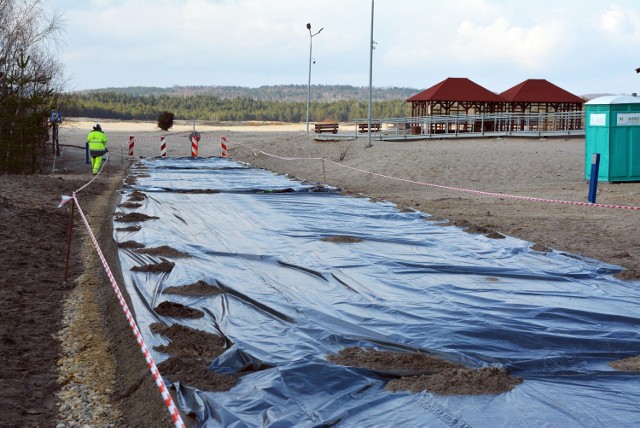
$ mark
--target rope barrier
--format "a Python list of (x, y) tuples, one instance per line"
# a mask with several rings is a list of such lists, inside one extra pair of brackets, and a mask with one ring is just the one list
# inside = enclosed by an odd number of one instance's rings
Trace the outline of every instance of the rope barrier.
[(139, 329), (132, 315), (121, 291), (110, 268), (85, 215), (80, 206), (75, 191), (71, 196), (62, 196), (63, 201), (60, 206), (72, 199), (76, 205), (85, 226), (87, 230), (110, 282), (137, 342), (144, 356), (148, 367), (151, 373), (174, 423), (175, 427), (184, 428), (185, 426), (177, 408), (174, 403), (168, 390), (146, 345)]
[[(110, 282), (136, 340), (144, 356), (148, 367), (160, 392), (164, 402), (171, 416), (175, 426), (178, 428), (186, 428), (178, 411), (149, 351), (138, 327), (133, 317), (111, 270), (83, 211), (80, 206), (76, 195), (96, 180), (100, 175), (110, 158), (110, 152), (105, 153), (105, 160), (97, 174), (89, 181), (72, 193), (72, 196), (62, 195), (61, 201), (58, 208), (73, 200), (83, 221)], [(129, 140), (133, 140), (132, 136)]]
[[(91, 180), (77, 190), (73, 192), (72, 196), (63, 195), (58, 209), (72, 199), (78, 207), (78, 211), (84, 223), (113, 289), (129, 324), (166, 406), (176, 427), (186, 427), (173, 401), (152, 357), (148, 349), (111, 270), (83, 211), (80, 206), (77, 198), (77, 194), (92, 183), (101, 173), (109, 159), (110, 153), (106, 153), (106, 158), (99, 171)], [(635, 210), (640, 211), (640, 207), (632, 206), (591, 203), (540, 198), (481, 191), (417, 181), (387, 175), (341, 164), (337, 162), (321, 157), (284, 157), (269, 153), (239, 142), (230, 140), (222, 135), (220, 139), (223, 154), (226, 154), (226, 143), (234, 144), (251, 150), (256, 156), (260, 154), (286, 161), (322, 161), (324, 170), (324, 163), (328, 162), (336, 166), (379, 177), (417, 185), (426, 186), (446, 190), (464, 192), (494, 197), (545, 203), (551, 203), (593, 207)], [(130, 156), (132, 156), (133, 144), (130, 144)], [(146, 139), (141, 141), (157, 141), (157, 139)], [(213, 137), (202, 137), (202, 139), (213, 139)], [(130, 141), (135, 140), (132, 135)], [(165, 140), (163, 135), (161, 141)]]
[[(93, 176), (93, 178), (88, 182), (75, 191), (74, 193), (78, 193), (82, 190), (87, 187), (95, 180), (99, 177), (105, 166), (109, 160), (110, 158), (110, 152), (107, 152), (104, 156), (104, 161), (101, 165), (99, 170), (97, 174)], [(64, 204), (62, 203), (58, 206), (60, 207)], [(64, 200), (64, 195), (63, 198)]]
[[(165, 133), (160, 136), (156, 136), (138, 139), (138, 138), (134, 136), (136, 142), (154, 142), (158, 141), (158, 138), (163, 137), (167, 138), (172, 137), (182, 137), (189, 138), (191, 131), (179, 131), (181, 132), (169, 133)], [(215, 131), (205, 131), (208, 132), (212, 133)], [(209, 138), (213, 139), (212, 137)]]
[(350, 169), (358, 172), (393, 180), (404, 182), (416, 185), (425, 186), (446, 190), (469, 193), (493, 197), (520, 200), (533, 202), (583, 206), (601, 208), (620, 209), (640, 211), (640, 206), (634, 206), (594, 203), (577, 201), (570, 201), (505, 194), (448, 186), (412, 180), (387, 175), (354, 167), (345, 165), (328, 159), (315, 157), (307, 158), (284, 157), (265, 152), (245, 144), (227, 139), (227, 142), (241, 146), (251, 150), (256, 155), (259, 153), (271, 157), (286, 161), (305, 160), (319, 160), (324, 162), (328, 162), (342, 168)]
[[(345, 165), (322, 157), (286, 157), (280, 156), (266, 152), (236, 141), (230, 140), (224, 136), (220, 136), (221, 152), (221, 157), (227, 157), (227, 147), (226, 143), (235, 144), (246, 148), (252, 151), (255, 155), (260, 154), (286, 161), (304, 161), (315, 160), (323, 162), (323, 172), (326, 161), (339, 167), (353, 170), (359, 172), (387, 179), (399, 181), (417, 185), (431, 187), (449, 191), (462, 192), (492, 197), (527, 201), (531, 202), (559, 204), (600, 208), (619, 209), (640, 211), (640, 206), (632, 206), (611, 204), (607, 204), (542, 198), (482, 191), (464, 188), (447, 186), (443, 185), (406, 179), (387, 175), (354, 167)], [(192, 139), (192, 156), (197, 156), (198, 145), (198, 141), (206, 139), (215, 140), (214, 135), (206, 136), (192, 133), (184, 136)], [(157, 141), (157, 137), (139, 140), (140, 141)], [(161, 136), (161, 142), (166, 148), (166, 142), (164, 142), (164, 136)], [(76, 192), (78, 192), (90, 184), (92, 180)], [(170, 134), (176, 136), (180, 136), (182, 134)], [(131, 135), (130, 140), (135, 139)]]

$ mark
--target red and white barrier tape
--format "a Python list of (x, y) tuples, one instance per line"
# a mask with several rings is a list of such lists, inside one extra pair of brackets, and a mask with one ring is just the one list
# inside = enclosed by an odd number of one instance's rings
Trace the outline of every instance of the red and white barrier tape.
[(593, 203), (578, 201), (570, 201), (523, 196), (480, 191), (471, 189), (453, 187), (436, 184), (417, 181), (391, 176), (354, 167), (349, 166), (330, 160), (323, 158), (304, 158), (284, 157), (268, 153), (245, 144), (227, 139), (227, 142), (241, 146), (252, 150), (254, 154), (260, 153), (267, 156), (287, 161), (302, 160), (321, 160), (324, 162), (328, 162), (337, 166), (372, 175), (384, 178), (408, 183), (416, 185), (427, 186), (447, 190), (476, 194), (493, 197), (521, 200), (535, 202), (560, 204), (582, 206), (602, 208), (623, 209), (640, 211), (640, 206), (632, 206), (608, 204)]
[[(74, 192), (72, 196), (63, 195), (62, 200), (58, 207), (62, 206), (72, 199), (74, 200), (103, 266), (106, 272), (139, 346), (144, 356), (155, 382), (159, 389), (169, 412), (176, 427), (185, 427), (178, 410), (174, 403), (149, 351), (116, 281), (101, 250)], [(494, 197), (545, 203), (551, 203), (593, 207), (623, 209), (640, 211), (640, 207), (619, 205), (590, 203), (531, 197), (487, 192), (470, 189), (453, 187), (395, 177), (345, 165), (323, 158), (284, 157), (265, 152), (242, 143), (230, 140), (222, 135), (220, 139), (224, 154), (226, 151), (226, 143), (236, 144), (251, 150), (255, 155), (259, 154), (287, 161), (304, 160), (318, 160), (331, 163), (337, 166), (367, 174), (417, 185), (427, 186), (441, 189), (464, 192)], [(130, 155), (133, 156), (133, 135), (130, 139)], [(197, 157), (197, 138), (195, 148)]]
[[(323, 158), (312, 158), (284, 157), (265, 152), (239, 142), (230, 140), (225, 136), (220, 137), (221, 143), (221, 156), (226, 157), (227, 151), (227, 147), (225, 143), (232, 143), (252, 150), (254, 154), (260, 153), (267, 156), (287, 161), (304, 160), (318, 160), (331, 163), (337, 166), (372, 175), (388, 179), (400, 181), (416, 185), (427, 186), (441, 189), (475, 194), (493, 197), (528, 201), (533, 202), (547, 203), (604, 208), (635, 210), (640, 211), (640, 207), (623, 205), (593, 203), (578, 201), (571, 201), (540, 198), (480, 191), (471, 189), (453, 187), (430, 183), (416, 181), (387, 175), (357, 168), (345, 165)], [(194, 139), (192, 143), (192, 156), (197, 156), (198, 145), (198, 140)], [(132, 147), (133, 137), (130, 137), (130, 156), (133, 156)], [(203, 136), (202, 139), (214, 139), (214, 137)]]
[(87, 219), (80, 206), (75, 191), (72, 196), (63, 196), (60, 207), (73, 198), (76, 205), (96, 250), (102, 264), (108, 276), (113, 289), (124, 312), (127, 320), (132, 330), (138, 344), (143, 354), (156, 384), (159, 389), (165, 404), (171, 416), (175, 426), (179, 428), (186, 427), (174, 403), (168, 390), (146, 345), (139, 329), (129, 309), (112, 272), (92, 231)]
[[(167, 133), (160, 136), (160, 138), (165, 137), (163, 138), (174, 137), (184, 137), (189, 138), (189, 134), (184, 132), (179, 132), (181, 133)], [(158, 136), (154, 136), (145, 138), (138, 138), (134, 136), (133, 136), (136, 142), (157, 142), (159, 137)]]
[[(86, 183), (74, 192), (74, 193), (78, 193), (87, 187), (95, 180), (99, 177), (101, 173), (104, 169), (107, 164), (110, 160), (111, 154), (112, 153), (108, 152), (104, 155), (104, 161), (103, 161), (97, 174), (93, 176), (93, 177), (90, 181)], [(64, 198), (71, 198), (67, 196), (63, 196), (62, 201), (58, 207), (59, 208), (63, 205), (69, 200)]]
[[(205, 139), (214, 140), (217, 138), (213, 135), (209, 136), (204, 135), (202, 136), (197, 132), (198, 138), (194, 135), (195, 130), (189, 135), (182, 133), (160, 135), (160, 157), (166, 157), (167, 142), (166, 137), (181, 137), (183, 136), (190, 140), (191, 154), (192, 157), (198, 157), (198, 143)], [(156, 142), (158, 141), (157, 137), (143, 138), (139, 139), (134, 136), (130, 136), (128, 142), (128, 154), (130, 158), (134, 157), (134, 151), (135, 143), (148, 142)], [(226, 157), (226, 146), (221, 148), (221, 157)]]
[[(206, 140), (216, 140), (217, 138), (215, 134), (218, 132), (214, 131), (207, 131), (198, 134), (201, 134), (199, 141)], [(189, 139), (191, 134), (186, 132), (182, 132), (178, 133), (172, 133), (164, 134), (158, 138), (178, 137), (184, 137)], [(157, 142), (158, 140), (157, 136), (145, 138), (138, 138), (134, 136), (129, 137), (134, 139), (136, 143), (143, 142)], [(207, 135), (207, 133), (210, 134), (212, 135)]]

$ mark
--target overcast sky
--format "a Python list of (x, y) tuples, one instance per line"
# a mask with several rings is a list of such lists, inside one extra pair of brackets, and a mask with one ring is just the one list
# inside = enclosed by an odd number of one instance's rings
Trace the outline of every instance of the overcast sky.
[[(369, 86), (369, 47), (372, 0), (49, 0), (45, 4), (63, 14), (65, 25), (61, 53), (69, 90), (132, 86), (229, 85), (252, 87), (285, 84), (307, 85), (310, 39), (313, 43), (312, 84), (338, 84)], [(374, 27), (373, 85), (377, 87), (408, 87), (425, 89), (448, 77), (466, 77), (494, 92), (501, 92), (529, 78), (545, 79), (577, 95), (609, 93), (618, 94), (640, 93), (640, 75), (634, 71), (640, 64), (640, 0), (375, 0)], [(313, 32), (324, 30), (311, 39), (306, 25), (309, 21)]]

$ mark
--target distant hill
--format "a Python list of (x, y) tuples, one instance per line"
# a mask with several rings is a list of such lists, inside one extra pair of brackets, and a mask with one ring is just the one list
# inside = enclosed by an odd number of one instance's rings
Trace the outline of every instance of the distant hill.
[[(307, 85), (276, 85), (274, 86), (263, 86), (255, 88), (236, 86), (174, 86), (169, 88), (136, 86), (119, 88), (115, 87), (81, 91), (75, 92), (79, 94), (96, 93), (114, 93), (135, 96), (156, 96), (161, 95), (186, 97), (184, 96), (204, 95), (216, 97), (222, 99), (247, 98), (262, 101), (306, 102), (308, 89)], [(369, 94), (369, 88), (346, 85), (311, 85), (311, 100), (318, 102), (330, 102), (348, 100), (354, 100), (361, 101), (368, 100)], [(397, 87), (373, 87), (372, 92), (372, 99), (376, 101), (397, 100), (404, 100), (420, 92), (421, 89)]]

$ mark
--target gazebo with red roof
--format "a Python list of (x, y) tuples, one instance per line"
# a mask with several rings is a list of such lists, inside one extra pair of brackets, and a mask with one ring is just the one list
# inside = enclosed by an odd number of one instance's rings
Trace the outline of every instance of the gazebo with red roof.
[(481, 86), (467, 78), (447, 78), (439, 83), (407, 99), (412, 104), (412, 117), (443, 115), (470, 114), (490, 113), (502, 111), (505, 105), (505, 100), (499, 95)]
[(412, 125), (412, 133), (423, 133), (497, 131), (528, 131), (557, 130), (568, 131), (582, 128), (582, 117), (583, 99), (543, 79), (529, 79), (499, 94), (493, 92), (466, 78), (448, 78), (435, 85), (407, 99), (412, 105), (412, 118), (425, 118)]
[[(583, 99), (555, 85), (544, 79), (529, 79), (499, 94), (506, 100), (505, 111), (512, 113), (523, 113), (527, 114), (544, 113), (561, 113), (582, 111), (584, 102)], [(582, 126), (582, 119), (572, 116), (566, 118), (562, 115), (554, 119), (557, 122), (553, 125), (562, 129), (580, 129)], [(535, 128), (545, 129), (549, 126), (548, 119), (534, 125), (529, 125)], [(522, 125), (515, 125), (518, 128)]]
[(577, 96), (555, 85), (544, 79), (528, 79), (513, 87), (501, 93), (500, 96), (506, 100), (506, 111), (524, 113), (548, 113), (574, 111), (582, 111), (584, 100)]

